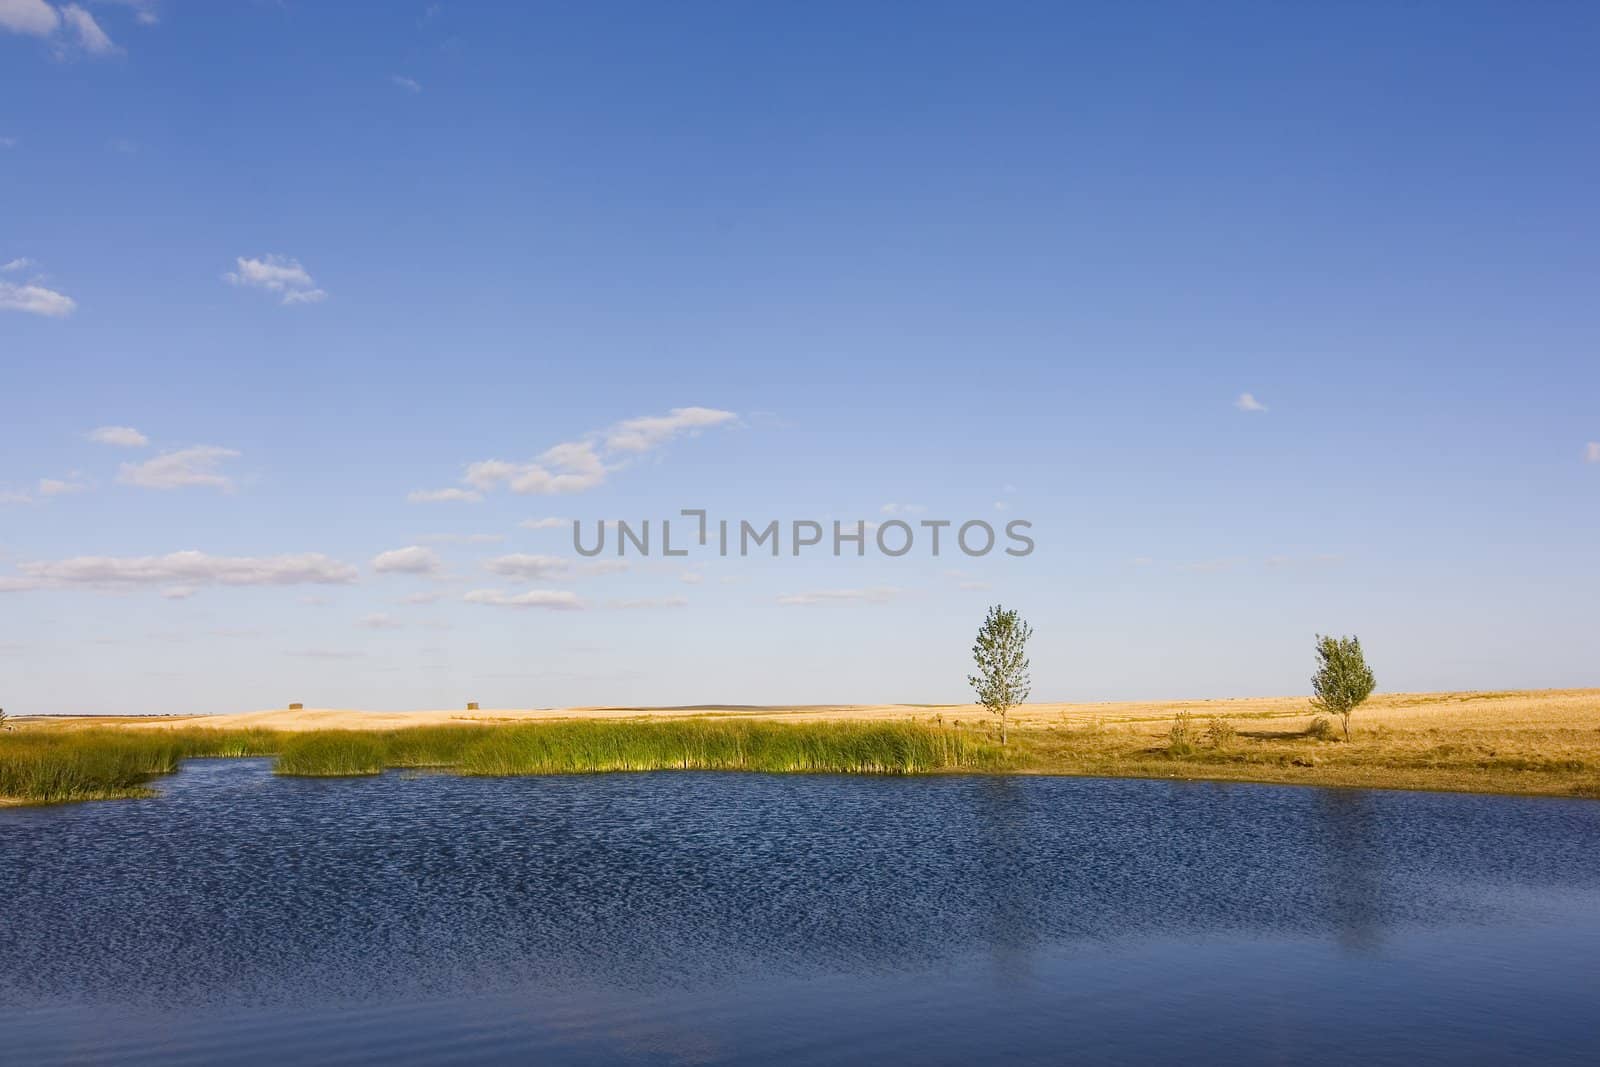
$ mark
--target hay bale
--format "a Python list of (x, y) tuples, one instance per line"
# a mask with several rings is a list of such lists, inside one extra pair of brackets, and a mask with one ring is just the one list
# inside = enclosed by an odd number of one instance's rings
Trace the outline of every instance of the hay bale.
[(466, 706), (466, 710), (471, 711), (475, 711), (479, 710), (479, 702), (468, 702)]
[(288, 710), (294, 711), (303, 709), (303, 703), (290, 703), (288, 706)]

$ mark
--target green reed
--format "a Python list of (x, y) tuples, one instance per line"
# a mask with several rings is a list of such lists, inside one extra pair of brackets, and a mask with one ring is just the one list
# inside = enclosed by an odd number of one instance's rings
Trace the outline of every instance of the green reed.
[(496, 776), (678, 770), (895, 774), (998, 768), (1004, 757), (1001, 749), (978, 732), (925, 724), (840, 722), (803, 724), (693, 719), (650, 722), (583, 721), (506, 725), (443, 725), (383, 731), (317, 730), (302, 733), (150, 728), (36, 728), (0, 734), (0, 798), (36, 803), (148, 796), (150, 780), (175, 771), (183, 758), (276, 755), (276, 774), (316, 777), (375, 775), (389, 768), (437, 768), (475, 776)]

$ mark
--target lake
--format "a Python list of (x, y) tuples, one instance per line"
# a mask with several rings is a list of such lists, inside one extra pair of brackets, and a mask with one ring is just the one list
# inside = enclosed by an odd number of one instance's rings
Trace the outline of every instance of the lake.
[(0, 1060), (10, 1063), (544, 1062), (549, 1063), (924, 1063), (1211, 1060), (1245, 1063), (1596, 1062), (1600, 1057), (1600, 802), (1155, 781), (1004, 777), (893, 778), (675, 773), (497, 780), (402, 774), (333, 780), (275, 778), (264, 760), (198, 760), (159, 783), (159, 799), (0, 811)]

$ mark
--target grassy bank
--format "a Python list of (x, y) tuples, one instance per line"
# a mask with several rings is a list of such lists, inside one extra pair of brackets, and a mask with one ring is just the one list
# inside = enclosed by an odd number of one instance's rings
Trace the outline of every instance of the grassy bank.
[(34, 722), (0, 735), (0, 799), (39, 803), (148, 795), (150, 783), (188, 757), (271, 755), (280, 774), (308, 776), (372, 775), (391, 768), (436, 768), (458, 774), (485, 776), (675, 770), (916, 774), (958, 771), (1251, 781), (1273, 783), (1600, 797), (1600, 704), (1591, 695), (1470, 694), (1426, 699), (1393, 697), (1390, 706), (1357, 722), (1352, 740), (1313, 728), (1305, 710), (1205, 707), (1177, 731), (1174, 709), (1127, 711), (1111, 722), (1079, 712), (1046, 720), (1034, 707), (1002, 751), (987, 722), (916, 708), (897, 719), (796, 721), (711, 716), (424, 725), (401, 729), (238, 730), (159, 724), (116, 726)]
[(1222, 720), (1215, 731), (1210, 719), (1197, 719), (1175, 732), (1173, 718), (1107, 725), (1092, 721), (1039, 726), (1015, 733), (1008, 764), (1013, 771), (1087, 776), (1175, 778), (1329, 786), (1568, 796), (1600, 798), (1600, 721), (1541, 727), (1431, 725), (1399, 729), (1381, 724), (1356, 729), (1350, 741), (1314, 728), (1311, 714)]
[(780, 724), (715, 720), (669, 722), (574, 722), (504, 726), (458, 725), (383, 731), (320, 730), (294, 733), (212, 731), (201, 728), (158, 730), (44, 728), (0, 734), (0, 795), (14, 802), (41, 803), (148, 796), (152, 779), (175, 770), (183, 758), (211, 756), (276, 756), (275, 772), (290, 776), (329, 777), (372, 775), (391, 768), (439, 768), (466, 775), (489, 776), (671, 770), (903, 774), (1002, 768), (1000, 749), (977, 731), (914, 723), (845, 723)]

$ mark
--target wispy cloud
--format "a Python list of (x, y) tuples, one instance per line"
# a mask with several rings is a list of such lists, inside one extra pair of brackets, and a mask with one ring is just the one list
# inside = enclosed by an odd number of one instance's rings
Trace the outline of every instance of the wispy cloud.
[(951, 569), (943, 572), (946, 577), (951, 579), (955, 582), (958, 589), (965, 591), (985, 591), (991, 589), (991, 583), (969, 572), (957, 569)]
[(1271, 569), (1338, 566), (1344, 562), (1344, 556), (1336, 553), (1317, 553), (1305, 556), (1299, 556), (1280, 554), (1267, 557), (1264, 562), (1267, 567)]
[(689, 600), (680, 596), (645, 598), (609, 602), (608, 607), (624, 610), (645, 610), (679, 608), (689, 606)]
[(374, 557), (371, 563), (372, 568), (376, 573), (419, 575), (437, 575), (442, 569), (442, 564), (437, 554), (433, 549), (417, 545), (412, 545), (383, 552)]
[(393, 85), (406, 91), (413, 94), (419, 94), (422, 90), (421, 84), (413, 78), (399, 75), (392, 75), (390, 80)]
[(1235, 408), (1242, 412), (1253, 413), (1265, 412), (1269, 409), (1249, 392), (1245, 392), (1240, 394), (1234, 402)]
[(87, 436), (91, 442), (117, 447), (132, 448), (146, 447), (149, 443), (149, 438), (134, 427), (120, 426), (102, 426), (89, 432)]
[(876, 587), (872, 588), (831, 589), (782, 595), (777, 598), (777, 603), (785, 605), (816, 605), (833, 603), (854, 602), (877, 604), (887, 603), (903, 593), (900, 589), (892, 587)]
[(666, 415), (644, 416), (625, 420), (580, 440), (558, 443), (526, 463), (496, 459), (473, 462), (466, 467), (462, 480), (468, 491), (480, 494), (503, 488), (518, 494), (551, 495), (581, 492), (602, 485), (609, 473), (628, 462), (677, 438), (738, 421), (735, 413), (702, 407), (673, 408)]
[(500, 590), (474, 590), (466, 593), (463, 598), (466, 602), (489, 606), (528, 609), (535, 608), (558, 610), (579, 610), (584, 605), (573, 592), (565, 590), (533, 590), (519, 594), (513, 594)]
[(258, 289), (279, 295), (283, 305), (317, 303), (327, 298), (327, 292), (320, 288), (299, 261), (292, 257), (269, 254), (258, 258), (236, 257), (237, 270), (224, 273), (223, 279), (234, 286)]
[(499, 576), (528, 580), (539, 580), (566, 573), (570, 567), (570, 561), (564, 558), (545, 555), (523, 554), (512, 554), (487, 560), (484, 565), (485, 569)]
[(696, 433), (704, 429), (733, 422), (737, 417), (734, 413), (705, 407), (673, 408), (667, 415), (635, 417), (617, 424), (605, 433), (605, 446), (612, 451), (634, 453), (650, 451), (681, 435)]
[(884, 504), (881, 508), (882, 513), (888, 515), (906, 514), (905, 515), (924, 513), (927, 507), (919, 504), (910, 504), (891, 502)]
[(1184, 564), (1182, 569), (1195, 573), (1220, 573), (1233, 570), (1241, 566), (1246, 561), (1236, 557), (1194, 561)]
[(506, 536), (502, 534), (480, 533), (444, 533), (423, 536), (417, 539), (424, 544), (486, 544), (503, 542)]
[(519, 523), (520, 527), (531, 530), (540, 530), (566, 528), (571, 526), (571, 520), (565, 518), (551, 517), (528, 519)]
[(318, 553), (261, 557), (222, 557), (191, 550), (161, 556), (133, 557), (82, 556), (55, 561), (25, 562), (16, 567), (24, 580), (36, 583), (36, 587), (87, 587), (110, 588), (157, 585), (178, 588), (196, 588), (204, 586), (283, 586), (309, 584), (349, 584), (359, 577), (356, 568)]
[(1584, 456), (1585, 461), (1589, 463), (1600, 463), (1600, 442), (1588, 442), (1585, 449)]
[(169, 452), (140, 463), (123, 463), (119, 469), (118, 482), (151, 489), (168, 490), (190, 487), (210, 487), (228, 491), (233, 489), (232, 481), (216, 469), (224, 460), (238, 457), (240, 453), (231, 449), (206, 445)]
[(136, 21), (142, 25), (150, 26), (159, 23), (158, 5), (155, 0), (90, 0), (93, 4), (100, 6), (109, 5), (129, 8), (133, 10)]
[(390, 615), (383, 613), (376, 613), (365, 616), (357, 621), (357, 626), (365, 629), (378, 630), (395, 630), (403, 628), (404, 624)]
[(43, 478), (38, 481), (37, 492), (42, 497), (48, 497), (68, 495), (84, 491), (90, 487), (82, 482), (47, 478)]
[(414, 503), (464, 502), (471, 503), (482, 502), (483, 496), (479, 491), (456, 488), (445, 488), (433, 490), (414, 490), (407, 494), (407, 502)]

